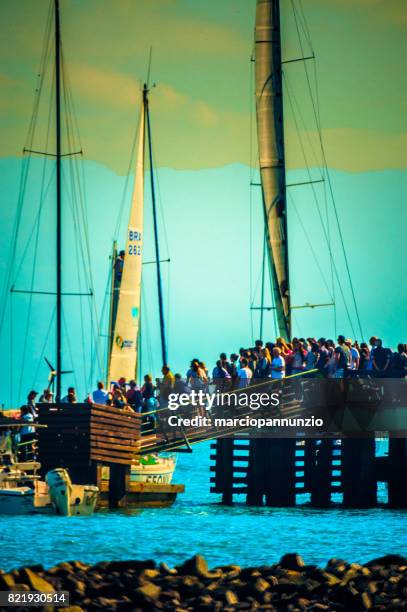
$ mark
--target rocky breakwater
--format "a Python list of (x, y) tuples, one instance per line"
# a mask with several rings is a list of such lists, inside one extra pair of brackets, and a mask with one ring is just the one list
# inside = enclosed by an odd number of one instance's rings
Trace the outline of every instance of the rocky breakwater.
[(70, 606), (64, 612), (80, 612), (84, 610), (110, 610), (114, 611), (147, 610), (204, 611), (233, 610), (346, 611), (358, 611), (407, 610), (407, 558), (389, 554), (362, 565), (332, 558), (324, 568), (305, 564), (299, 555), (290, 553), (283, 556), (279, 562), (273, 565), (242, 568), (232, 564), (210, 570), (204, 558), (198, 555), (173, 569), (162, 563), (158, 565), (153, 561), (114, 561), (89, 565), (77, 561), (65, 562), (46, 570), (40, 565), (23, 568), (0, 574), (0, 590), (37, 591), (70, 591)]

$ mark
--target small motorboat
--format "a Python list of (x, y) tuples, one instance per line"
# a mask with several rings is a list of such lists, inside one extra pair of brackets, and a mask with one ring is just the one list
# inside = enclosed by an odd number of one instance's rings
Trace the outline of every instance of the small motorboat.
[(46, 474), (45, 480), (48, 486), (50, 499), (57, 514), (65, 516), (71, 516), (78, 515), (87, 516), (93, 513), (96, 505), (99, 491), (98, 487), (93, 485), (76, 485), (72, 484), (68, 471), (62, 468), (58, 468), (50, 471)]
[(160, 484), (170, 484), (172, 479), (176, 464), (176, 458), (175, 454), (165, 455), (150, 454), (142, 457), (132, 464), (130, 472), (130, 481), (135, 482), (142, 482)]
[(36, 513), (56, 514), (65, 516), (86, 515), (92, 514), (95, 508), (99, 491), (98, 487), (89, 485), (72, 485), (68, 472), (61, 468), (49, 471), (44, 481), (35, 473), (40, 467), (39, 462), (26, 462), (21, 464), (0, 465), (0, 514), (21, 515)]

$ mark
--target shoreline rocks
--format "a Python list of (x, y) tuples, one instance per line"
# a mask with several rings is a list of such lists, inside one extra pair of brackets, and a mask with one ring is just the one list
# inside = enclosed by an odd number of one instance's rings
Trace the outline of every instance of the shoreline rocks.
[[(280, 610), (299, 612), (305, 610), (334, 612), (407, 610), (407, 558), (392, 554), (374, 559), (363, 565), (333, 558), (323, 568), (313, 565), (307, 565), (297, 553), (286, 553), (277, 564), (242, 568), (235, 563), (210, 569), (205, 559), (199, 554), (172, 569), (165, 563), (156, 564), (153, 560), (103, 562), (91, 565), (77, 561), (64, 562), (48, 569), (37, 565), (0, 573), (0, 590), (39, 591), (45, 592), (70, 591), (70, 608), (59, 608), (67, 612), (78, 612), (90, 610), (137, 611), (173, 610), (177, 612), (189, 611)], [(30, 610), (26, 608), (14, 607), (14, 610)]]

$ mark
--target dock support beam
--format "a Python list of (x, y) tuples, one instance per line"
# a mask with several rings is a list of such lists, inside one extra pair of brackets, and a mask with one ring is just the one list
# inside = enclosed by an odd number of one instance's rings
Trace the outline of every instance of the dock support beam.
[(351, 439), (344, 439), (342, 442), (342, 475), (343, 497), (343, 506), (350, 508), (368, 508), (377, 506), (377, 486), (375, 470), (375, 440), (374, 435), (365, 438)]
[(407, 438), (389, 438), (388, 475), (388, 503), (391, 508), (407, 508)]

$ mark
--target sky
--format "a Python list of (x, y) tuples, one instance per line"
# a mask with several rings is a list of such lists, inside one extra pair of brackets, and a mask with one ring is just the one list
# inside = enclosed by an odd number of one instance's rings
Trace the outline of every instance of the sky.
[[(253, 99), (251, 81), (255, 0), (223, 0), (206, 2), (185, 0), (61, 0), (61, 15), (63, 46), (81, 129), (81, 135), (87, 158), (105, 164), (121, 175), (127, 172), (128, 155), (139, 98), (140, 83), (146, 78), (150, 46), (152, 50), (151, 80), (158, 85), (150, 97), (158, 137), (155, 145), (158, 166), (182, 169), (195, 169), (250, 162), (250, 118)], [(364, 171), (405, 167), (406, 129), (404, 109), (407, 85), (405, 80), (407, 7), (402, 0), (295, 0), (297, 15), (302, 5), (308, 26), (312, 46), (304, 39), (303, 54), (316, 56), (321, 116), (330, 167), (341, 170)], [(49, 6), (49, 0), (1, 0), (0, 70), (2, 138), (0, 152), (3, 156), (19, 155), (27, 130)], [(290, 1), (282, 5), (283, 60), (302, 57)], [(295, 84), (297, 98), (303, 103), (307, 97), (303, 67), (300, 63), (285, 65), (286, 79)], [(289, 168), (301, 167), (303, 160), (295, 143), (293, 122), (288, 107), (286, 113)], [(308, 131), (315, 130), (310, 113), (304, 112)]]
[[(253, 110), (252, 61), (255, 0), (219, 0), (215, 3), (184, 0), (61, 0), (63, 51), (80, 132), (80, 146), (84, 152), (83, 173), (86, 183), (86, 213), (89, 221), (90, 255), (98, 314), (103, 310), (112, 239), (123, 241), (131, 192), (132, 174), (127, 182), (130, 153), (138, 121), (141, 82), (146, 78), (150, 46), (152, 50), (150, 99), (154, 154), (159, 190), (160, 228), (163, 256), (172, 260), (163, 266), (170, 363), (183, 373), (188, 360), (197, 355), (212, 365), (220, 350), (232, 351), (253, 341), (258, 334), (259, 316), (250, 316), (249, 303), (258, 304), (262, 235), (262, 216), (259, 192), (248, 183), (257, 178), (255, 124)], [(405, 49), (406, 7), (401, 0), (301, 0), (295, 0), (296, 17), (305, 15), (309, 31), (302, 31), (300, 46), (290, 1), (282, 7), (283, 60), (315, 54), (316, 61), (292, 63), (284, 65), (286, 156), (289, 183), (308, 179), (300, 138), (312, 179), (320, 177), (321, 155), (307, 76), (321, 122), (325, 152), (365, 338), (375, 331), (394, 347), (405, 331), (407, 268), (402, 253), (406, 218), (405, 199), (407, 190)], [(49, 6), (48, 0), (2, 0), (0, 27), (0, 212), (1, 286), (5, 276), (18, 195), (24, 145), (31, 113)], [(1, 354), (9, 356), (2, 371), (2, 389), (14, 389), (0, 397), (6, 404), (22, 401), (26, 385), (43, 386), (47, 372), (41, 356), (53, 355), (52, 298), (33, 303), (29, 325), (25, 326), (29, 298), (13, 295), (11, 320), (9, 303), (1, 340)], [(318, 211), (309, 186), (291, 190), (288, 209), (291, 286), (295, 305), (332, 301), (328, 249), (322, 237)], [(44, 288), (53, 276), (53, 166), (37, 156), (31, 163), (24, 204), (20, 237), (15, 259), (16, 287), (27, 287), (31, 283), (34, 260), (39, 271), (34, 278), (35, 287)], [(349, 323), (338, 286), (334, 287), (337, 322), (331, 307), (295, 311), (294, 333), (360, 337), (330, 197), (323, 214), (329, 219), (331, 245), (351, 319)], [(76, 370), (64, 380), (76, 384), (84, 394), (101, 374), (90, 347), (89, 318), (69, 303), (64, 308), (71, 327), (65, 329), (66, 368)], [(142, 371), (159, 372), (158, 314), (152, 265), (144, 268)], [(65, 287), (85, 287), (84, 275), (76, 272), (75, 224), (70, 207), (68, 181), (66, 177)], [(45, 145), (50, 83), (44, 89), (34, 144), (39, 148)], [(153, 259), (150, 196), (146, 192), (146, 259)], [(43, 211), (37, 249), (34, 245), (40, 186), (44, 177), (49, 189), (43, 198)], [(265, 336), (275, 336), (272, 315), (265, 314)], [(318, 200), (324, 207), (326, 186), (316, 186)]]

